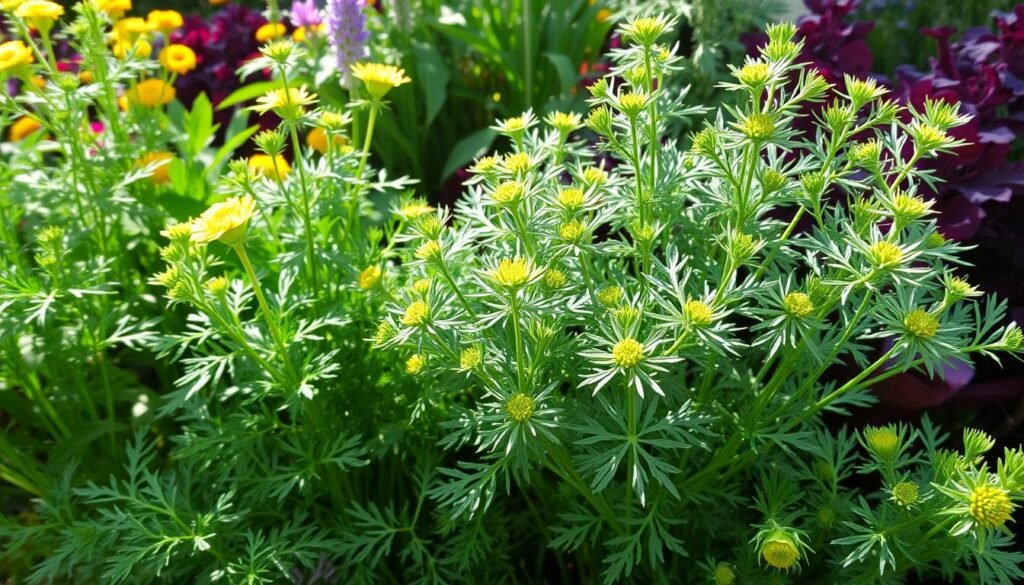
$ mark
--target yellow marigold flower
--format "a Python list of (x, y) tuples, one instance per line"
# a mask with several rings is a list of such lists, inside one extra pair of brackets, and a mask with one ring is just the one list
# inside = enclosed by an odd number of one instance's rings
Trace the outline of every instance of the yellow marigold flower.
[(524, 193), (524, 187), (522, 183), (515, 181), (506, 181), (498, 186), (495, 190), (493, 196), (494, 201), (501, 204), (511, 204), (521, 199)]
[(382, 98), (391, 90), (411, 81), (405, 74), (405, 70), (394, 66), (377, 63), (356, 63), (351, 67), (353, 76), (361, 80), (367, 90), (374, 99), (378, 100)]
[(644, 349), (643, 345), (633, 338), (626, 338), (617, 342), (612, 349), (612, 359), (617, 366), (629, 368), (637, 365), (644, 359)]
[(255, 33), (255, 37), (258, 42), (263, 43), (283, 36), (286, 32), (286, 26), (281, 23), (266, 23), (258, 28)]
[(893, 499), (900, 504), (904, 506), (910, 506), (916, 503), (919, 497), (919, 489), (916, 483), (904, 481), (896, 484), (891, 491)]
[(168, 71), (181, 75), (193, 70), (197, 67), (197, 57), (193, 50), (188, 46), (181, 44), (173, 44), (164, 48), (159, 55), (159, 61)]
[(921, 308), (917, 308), (906, 315), (904, 319), (904, 325), (908, 333), (919, 339), (925, 340), (933, 338), (937, 333), (939, 329), (939, 321), (935, 316)]
[(8, 130), (8, 140), (12, 142), (18, 142), (40, 129), (42, 126), (38, 120), (28, 116), (22, 116), (11, 125)]
[(887, 241), (879, 241), (872, 244), (868, 250), (868, 254), (871, 261), (876, 265), (880, 267), (889, 267), (900, 263), (903, 257), (903, 251), (897, 245)]
[(745, 64), (736, 74), (740, 82), (747, 86), (757, 88), (765, 85), (770, 78), (771, 74), (769, 66), (763, 62), (758, 61)]
[(54, 2), (47, 0), (26, 0), (15, 9), (15, 16), (24, 19), (29, 22), (32, 27), (41, 31), (48, 31), (56, 20), (65, 13), (63, 6)]
[(552, 289), (558, 289), (563, 287), (567, 282), (567, 277), (562, 271), (555, 269), (549, 269), (545, 272), (544, 279), (544, 285)]
[(428, 240), (417, 248), (415, 252), (416, 257), (422, 260), (435, 260), (441, 257), (442, 249), (440, 242), (436, 240)]
[(791, 315), (795, 317), (805, 317), (814, 311), (815, 307), (809, 295), (801, 292), (793, 292), (786, 295), (784, 300), (786, 311)]
[(781, 537), (777, 539), (768, 541), (763, 544), (761, 550), (762, 558), (771, 566), (778, 569), (788, 569), (794, 566), (798, 562), (800, 554), (798, 549), (790, 539)]
[(987, 485), (981, 485), (973, 489), (969, 497), (969, 512), (980, 527), (992, 529), (1000, 527), (1010, 519), (1013, 512), (1014, 506), (1010, 499), (1007, 491), (998, 487)]
[(421, 373), (424, 369), (426, 360), (421, 354), (415, 354), (406, 361), (405, 368), (407, 373), (414, 375)]
[(514, 258), (506, 258), (501, 260), (497, 268), (491, 272), (491, 277), (500, 285), (513, 288), (521, 286), (529, 280), (532, 267), (528, 259), (520, 257)]
[(895, 457), (899, 448), (899, 436), (894, 427), (890, 425), (882, 427), (867, 427), (864, 431), (865, 440), (869, 448), (882, 458), (891, 459)]
[(176, 91), (174, 87), (159, 79), (152, 78), (141, 82), (131, 89), (126, 94), (128, 102), (146, 107), (153, 107), (167, 104), (174, 100), (176, 96)]
[(218, 240), (228, 245), (233, 246), (240, 244), (244, 239), (247, 226), (256, 209), (255, 202), (252, 197), (247, 195), (239, 197), (234, 197), (222, 202), (216, 203), (211, 206), (198, 218), (191, 222), (191, 240), (200, 243), (207, 243)]
[(480, 364), (482, 356), (480, 350), (475, 347), (471, 347), (462, 351), (460, 355), (460, 369), (467, 370), (474, 368)]
[(305, 85), (298, 88), (291, 87), (274, 89), (257, 99), (257, 104), (252, 109), (262, 114), (272, 110), (283, 118), (293, 119), (303, 115), (305, 107), (316, 103), (316, 94), (308, 92)]
[(132, 5), (131, 0), (92, 0), (97, 9), (115, 18), (119, 18), (126, 12), (132, 10)]
[(143, 35), (149, 33), (152, 29), (149, 23), (145, 19), (138, 17), (129, 17), (118, 21), (114, 25), (112, 30), (114, 39), (120, 41), (133, 43)]
[(170, 181), (169, 170), (170, 163), (174, 158), (173, 154), (166, 152), (154, 152), (146, 154), (136, 161), (135, 167), (144, 167), (156, 163), (158, 164), (153, 171), (150, 177), (150, 181), (155, 185), (161, 185)]
[(415, 326), (423, 325), (428, 321), (430, 309), (426, 302), (422, 301), (415, 301), (408, 306), (403, 315), (402, 322), (404, 325)]
[(711, 324), (714, 318), (712, 309), (709, 305), (702, 301), (696, 300), (690, 300), (685, 303), (684, 308), (684, 312), (687, 319), (691, 324), (698, 326), (706, 326)]
[(510, 417), (517, 422), (522, 422), (528, 419), (533, 414), (535, 407), (535, 402), (533, 398), (522, 392), (513, 394), (506, 404), (506, 409)]
[[(322, 154), (326, 154), (329, 142), (327, 133), (325, 128), (315, 127), (306, 135), (306, 145)], [(344, 136), (334, 135), (332, 141), (335, 146), (343, 146), (348, 143)]]
[(617, 305), (624, 295), (624, 292), (622, 288), (618, 286), (610, 286), (600, 291), (597, 295), (598, 300), (602, 305), (609, 306)]
[(287, 160), (281, 155), (277, 155), (273, 157), (265, 154), (257, 154), (250, 157), (247, 162), (248, 167), (257, 174), (266, 176), (272, 179), (277, 179), (284, 180), (291, 171), (291, 167)]
[(528, 171), (532, 165), (532, 161), (529, 155), (524, 152), (520, 152), (506, 156), (504, 160), (504, 166), (510, 171), (515, 174), (524, 173)]
[(167, 34), (183, 26), (183, 19), (182, 14), (174, 10), (151, 10), (147, 16), (147, 21), (152, 29)]
[(577, 188), (561, 188), (558, 197), (558, 203), (571, 212), (580, 208), (585, 203), (585, 195), (583, 191)]
[(31, 49), (20, 40), (14, 40), (0, 44), (0, 71), (6, 71), (34, 63), (34, 57)]
[(721, 563), (715, 569), (713, 575), (715, 581), (715, 585), (733, 585), (735, 582), (735, 573), (727, 564)]
[(770, 138), (775, 131), (775, 125), (771, 116), (763, 113), (755, 113), (746, 118), (742, 123), (740, 128), (744, 135), (751, 139), (760, 141)]
[(368, 267), (361, 272), (358, 279), (358, 284), (359, 288), (366, 290), (372, 289), (379, 285), (382, 279), (383, 272), (381, 267), (377, 264), (372, 266)]
[(138, 59), (148, 59), (152, 53), (152, 45), (144, 39), (138, 39), (133, 42), (129, 41), (116, 41), (111, 49), (114, 56), (120, 59), (125, 59), (131, 56)]

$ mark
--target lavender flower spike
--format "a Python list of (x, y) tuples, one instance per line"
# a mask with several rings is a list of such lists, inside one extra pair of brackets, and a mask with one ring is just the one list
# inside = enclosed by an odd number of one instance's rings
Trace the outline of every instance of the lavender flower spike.
[(316, 0), (294, 0), (291, 7), (290, 14), (291, 22), (296, 28), (307, 27), (312, 27), (320, 24), (323, 20), (322, 15), (316, 4)]
[(338, 67), (341, 74), (341, 85), (347, 89), (351, 89), (353, 80), (350, 67), (367, 56), (367, 48), (366, 44), (369, 35), (366, 26), (366, 17), (363, 11), (365, 4), (364, 0), (328, 0), (326, 13), (327, 34), (336, 53)]

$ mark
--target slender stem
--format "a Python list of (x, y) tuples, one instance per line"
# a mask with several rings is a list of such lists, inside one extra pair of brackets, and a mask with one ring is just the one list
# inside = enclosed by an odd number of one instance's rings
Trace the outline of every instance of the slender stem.
[(633, 481), (636, 463), (636, 406), (635, 401), (637, 397), (636, 394), (628, 384), (625, 384), (627, 416), (627, 440), (629, 444), (626, 491), (626, 497), (625, 499), (628, 517), (632, 517)]
[(511, 317), (513, 324), (518, 384), (519, 392), (525, 393), (525, 372), (523, 356), (523, 348), (520, 323), (518, 291), (512, 291), (511, 296)]
[(310, 207), (310, 196), (308, 188), (305, 167), (301, 155), (301, 149), (297, 131), (295, 124), (289, 124), (295, 165), (299, 179), (302, 196), (302, 216), (305, 234), (307, 258), (311, 283), (314, 290), (319, 290), (318, 279), (318, 269), (314, 243), (315, 235), (312, 226)]
[(243, 243), (233, 246), (233, 248), (239, 257), (252, 284), (257, 300), (274, 341), (281, 359), (283, 360), (286, 366), (290, 368), (286, 345), (275, 318), (264, 296), (260, 282), (256, 275)]
[(471, 318), (475, 319), (476, 315), (469, 303), (456, 284), (447, 267), (442, 258), (438, 263), (441, 271), (446, 280), (459, 299), (461, 303)]
[(379, 101), (374, 100), (371, 103), (366, 135), (363, 143), (362, 152), (359, 165), (355, 176), (358, 182), (355, 192), (352, 197), (349, 219), (350, 232), (354, 238), (361, 231), (359, 210), (362, 194), (362, 181), (369, 154), (377, 117), (380, 106)]

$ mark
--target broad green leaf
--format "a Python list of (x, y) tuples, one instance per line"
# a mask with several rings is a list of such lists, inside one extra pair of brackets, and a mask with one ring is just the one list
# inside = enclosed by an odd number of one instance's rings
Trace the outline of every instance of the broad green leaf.
[(445, 165), (441, 178), (443, 180), (449, 176), (460, 167), (471, 161), (489, 148), (497, 135), (495, 131), (489, 128), (485, 128), (477, 131), (458, 142), (452, 150)]
[(427, 43), (417, 42), (413, 46), (416, 62), (417, 78), (426, 98), (426, 119), (423, 125), (430, 125), (444, 104), (447, 98), (447, 87), (450, 77), (449, 72), (442, 57), (435, 47)]

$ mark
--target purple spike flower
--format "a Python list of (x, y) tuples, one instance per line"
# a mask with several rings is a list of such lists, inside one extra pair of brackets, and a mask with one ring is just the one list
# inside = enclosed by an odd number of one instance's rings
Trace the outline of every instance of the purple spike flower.
[(363, 11), (365, 4), (364, 0), (328, 0), (326, 14), (327, 33), (335, 50), (337, 60), (337, 64), (341, 74), (341, 85), (347, 89), (351, 89), (353, 78), (351, 72), (351, 66), (367, 56), (367, 48), (366, 44), (369, 35), (366, 26), (366, 17)]
[(322, 15), (316, 4), (316, 0), (295, 0), (292, 4), (290, 14), (292, 24), (297, 28), (306, 27), (312, 27), (318, 25), (322, 22)]

